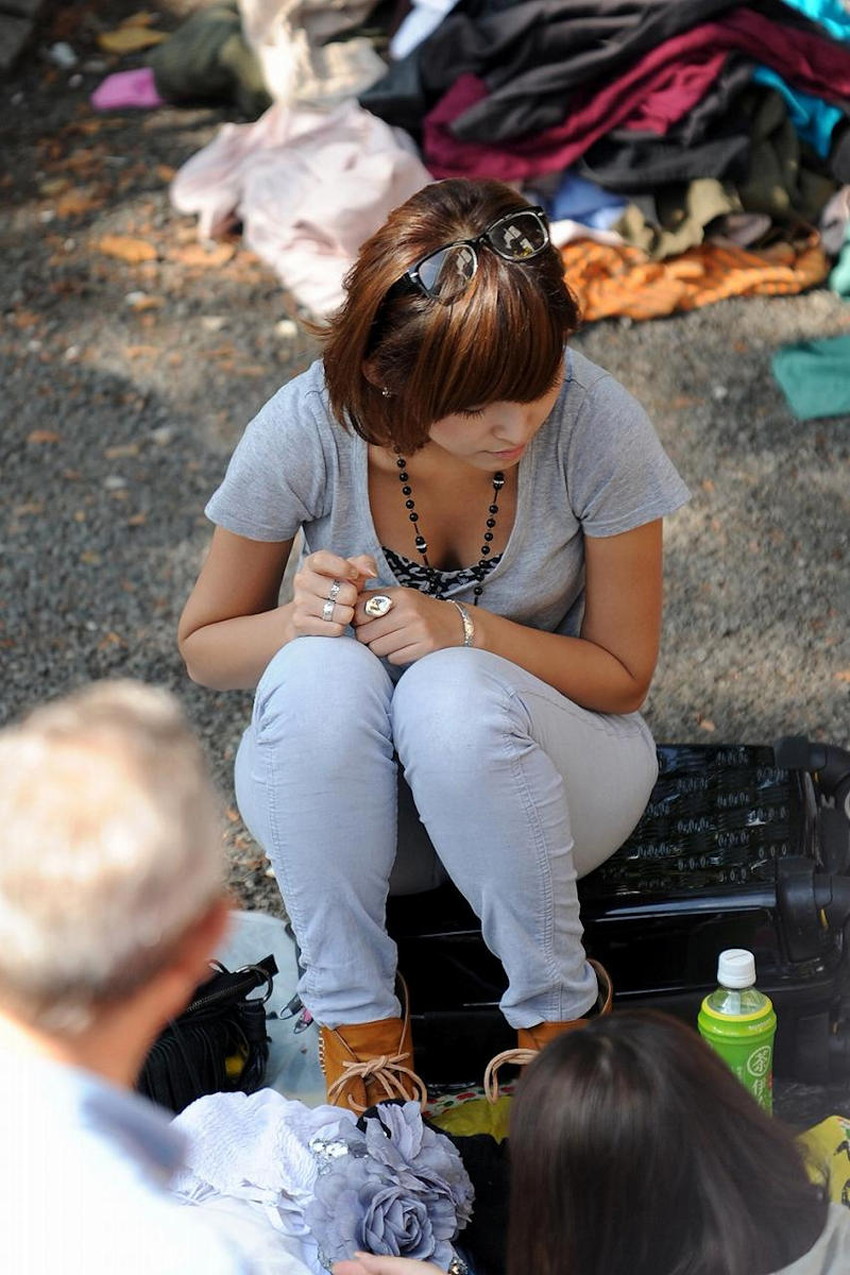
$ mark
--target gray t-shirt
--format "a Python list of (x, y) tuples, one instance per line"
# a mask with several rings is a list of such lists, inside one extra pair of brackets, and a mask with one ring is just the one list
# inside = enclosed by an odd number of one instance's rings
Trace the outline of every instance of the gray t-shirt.
[[(519, 463), (517, 505), (514, 526), (499, 562), (487, 576), (480, 604), (493, 612), (538, 629), (576, 635), (580, 629), (584, 584), (584, 536), (605, 537), (627, 531), (675, 511), (690, 494), (666, 455), (643, 408), (614, 378), (576, 351), (567, 350), (565, 382), (553, 409)], [(346, 557), (367, 553), (377, 561), (380, 583), (388, 587), (399, 583), (386, 559), (375, 530), (368, 499), (367, 443), (331, 417), (321, 360), (275, 394), (249, 424), (234, 453), (224, 480), (205, 508), (211, 521), (236, 534), (259, 541), (287, 541), (303, 527), (306, 553), (325, 548)], [(445, 595), (472, 603), (472, 584), (450, 585)], [(409, 464), (415, 488), (415, 453)]]

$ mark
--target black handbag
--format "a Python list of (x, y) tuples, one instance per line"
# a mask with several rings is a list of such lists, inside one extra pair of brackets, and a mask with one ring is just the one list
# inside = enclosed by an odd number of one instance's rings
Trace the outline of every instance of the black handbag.
[(266, 1006), (278, 968), (272, 955), (232, 973), (218, 962), (209, 963), (213, 972), (196, 990), (191, 1002), (181, 1014), (169, 1022), (151, 1048), (137, 1082), (137, 1091), (177, 1114), (199, 1097), (216, 1092), (255, 1092), (263, 1083), (268, 1056), (269, 1041), (266, 1030)]

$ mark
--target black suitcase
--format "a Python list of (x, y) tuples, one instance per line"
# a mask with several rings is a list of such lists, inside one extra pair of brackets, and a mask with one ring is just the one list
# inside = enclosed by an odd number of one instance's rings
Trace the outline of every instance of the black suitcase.
[[(718, 952), (729, 947), (745, 947), (755, 952), (759, 987), (772, 997), (779, 1018), (774, 1061), (777, 1075), (817, 1084), (850, 1079), (850, 960), (846, 957), (850, 908), (850, 751), (789, 737), (775, 746), (670, 745), (658, 747), (660, 775), (642, 820), (623, 848), (579, 884), (586, 949), (611, 972), (617, 1007), (653, 1006), (695, 1023), (701, 998), (714, 987)], [(448, 884), (428, 893), (389, 898), (387, 919), (410, 995), (417, 1070), (434, 1090), (479, 1084), (488, 1059), (516, 1041), (497, 1007), (506, 982), (500, 962), (485, 948), (475, 916), (454, 887)]]

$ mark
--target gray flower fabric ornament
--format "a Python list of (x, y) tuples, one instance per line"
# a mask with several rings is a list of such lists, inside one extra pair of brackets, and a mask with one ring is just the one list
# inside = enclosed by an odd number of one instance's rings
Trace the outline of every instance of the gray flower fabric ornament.
[(305, 1221), (319, 1247), (321, 1260), (328, 1269), (336, 1261), (353, 1257), (356, 1250), (435, 1262), (445, 1270), (460, 1269), (451, 1243), (472, 1215), (473, 1188), (459, 1155), (449, 1139), (424, 1125), (417, 1102), (387, 1102), (370, 1109), (357, 1124), (341, 1130), (332, 1152), (322, 1144), (311, 1147), (321, 1160), (313, 1198), (306, 1208)]

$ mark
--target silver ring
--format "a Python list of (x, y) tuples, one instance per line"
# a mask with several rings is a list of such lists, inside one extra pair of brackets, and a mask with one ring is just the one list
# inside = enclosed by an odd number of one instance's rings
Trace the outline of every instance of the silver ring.
[(364, 610), (367, 615), (374, 618), (379, 618), (387, 614), (394, 604), (393, 599), (386, 595), (380, 594), (374, 594), (368, 598), (364, 606)]
[(342, 582), (336, 579), (334, 579), (330, 587), (328, 597), (328, 601), (335, 602), (338, 597), (342, 587)]
[(332, 622), (336, 603), (330, 598), (324, 602), (321, 617), (324, 622)]

